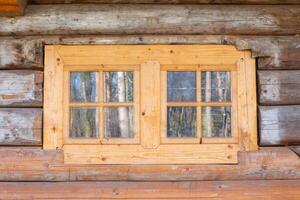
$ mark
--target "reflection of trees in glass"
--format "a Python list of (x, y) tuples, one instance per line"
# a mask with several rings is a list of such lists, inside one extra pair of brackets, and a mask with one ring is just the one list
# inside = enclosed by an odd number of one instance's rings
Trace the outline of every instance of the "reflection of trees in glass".
[(180, 72), (168, 72), (167, 75), (167, 96), (168, 102), (191, 102), (196, 101), (196, 72), (186, 71), (182, 71)]
[(167, 136), (170, 137), (195, 137), (196, 129), (196, 107), (168, 107), (167, 110)]
[(72, 102), (94, 102), (96, 99), (96, 87), (97, 72), (71, 72), (70, 74), (71, 88), (71, 93), (70, 97)]
[[(108, 138), (120, 137), (123, 138), (129, 138), (133, 137), (133, 108), (131, 107), (105, 107), (104, 111), (105, 113), (105, 122), (104, 120), (105, 128), (105, 137)], [(126, 116), (127, 117), (128, 117), (125, 121), (121, 122), (120, 121), (120, 112)]]
[[(226, 107), (202, 107), (202, 134), (207, 137), (226, 137), (231, 136), (231, 116), (230, 110)], [(230, 101), (231, 95), (230, 72), (202, 72), (202, 101), (209, 102), (223, 102)]]
[(91, 138), (92, 137), (96, 137), (97, 135), (96, 113), (96, 108), (79, 108), (75, 107), (77, 108), (71, 108), (71, 112), (70, 117), (71, 117), (70, 122), (70, 137), (74, 138), (83, 137)]
[[(96, 82), (97, 76), (97, 72), (70, 72), (70, 100), (73, 102), (92, 102), (96, 101), (96, 89), (97, 85)], [(96, 137), (97, 132), (96, 117), (96, 108), (71, 108), (70, 119), (70, 137), (76, 138), (77, 137)]]
[[(133, 101), (133, 72), (105, 72), (105, 102), (129, 102)], [(106, 109), (106, 114), (105, 123), (106, 131), (105, 135), (108, 137), (122, 137), (127, 138), (132, 137), (132, 133), (133, 121), (132, 112), (129, 112), (129, 107), (118, 107), (114, 109)]]

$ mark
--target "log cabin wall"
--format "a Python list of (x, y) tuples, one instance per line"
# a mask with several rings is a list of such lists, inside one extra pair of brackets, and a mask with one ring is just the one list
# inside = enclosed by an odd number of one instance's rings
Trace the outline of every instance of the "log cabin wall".
[[(32, 0), (27, 7), (24, 16), (0, 17), (0, 164), (0, 199), (61, 198), (100, 198), (148, 198), (147, 194), (155, 198), (182, 198), (191, 197), (195, 198), (216, 196), (225, 199), (235, 198), (234, 191), (247, 199), (257, 198), (296, 199), (300, 194), (300, 161), (296, 153), (300, 151), (300, 2), (296, 0), (283, 1), (257, 0), (230, 0), (203, 1), (189, 0), (159, 1), (118, 0), (111, 2), (103, 0), (96, 1)], [(42, 150), (43, 76), (43, 48), (45, 44), (216, 44), (234, 45), (241, 50), (251, 50), (252, 54), (257, 60), (257, 76), (259, 145), (261, 149), (257, 152), (239, 153), (240, 164), (236, 165), (214, 165), (208, 168), (202, 165), (150, 166), (141, 166), (115, 165), (110, 167), (98, 165), (64, 165), (62, 151)], [(79, 187), (89, 189), (90, 193), (79, 193)], [(86, 2), (97, 4), (72, 4)], [(251, 194), (246, 194), (249, 189), (255, 192)], [(41, 181), (44, 183), (34, 183), (29, 181)], [(16, 187), (20, 188), (13, 197)], [(138, 183), (125, 181), (143, 181)], [(151, 186), (152, 194), (147, 190)], [(4, 183), (7, 181), (16, 181), (18, 182)], [(69, 182), (63, 184), (56, 181)], [(276, 195), (271, 194), (276, 189)], [(40, 186), (39, 190), (32, 189)], [(201, 181), (213, 181), (204, 183)], [(139, 190), (135, 189), (139, 184)], [(207, 189), (201, 189), (205, 185)]]

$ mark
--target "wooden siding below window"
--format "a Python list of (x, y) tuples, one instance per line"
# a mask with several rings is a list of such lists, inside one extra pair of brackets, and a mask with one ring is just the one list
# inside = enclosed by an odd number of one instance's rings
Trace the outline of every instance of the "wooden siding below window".
[(262, 180), (266, 179), (270, 180), (279, 179), (300, 179), (300, 159), (295, 153), (286, 147), (268, 147), (262, 148), (258, 151), (254, 152), (240, 152), (238, 156), (239, 163), (234, 165), (140, 165), (68, 165), (63, 163), (63, 152), (59, 150), (45, 150), (35, 147), (0, 147), (0, 154), (1, 159), (0, 168), (0, 181), (93, 181), (197, 181), (236, 180)]
[(182, 200), (192, 199), (233, 200), (251, 200), (255, 199), (259, 200), (268, 199), (275, 199), (279, 200), (283, 199), (288, 200), (298, 200), (300, 195), (300, 180), (276, 180), (270, 181), (262, 180), (251, 181), (214, 181), (178, 182), (94, 182), (43, 183), (25, 182), (13, 183), (0, 183), (0, 196), (4, 199), (90, 199), (162, 199), (184, 199)]

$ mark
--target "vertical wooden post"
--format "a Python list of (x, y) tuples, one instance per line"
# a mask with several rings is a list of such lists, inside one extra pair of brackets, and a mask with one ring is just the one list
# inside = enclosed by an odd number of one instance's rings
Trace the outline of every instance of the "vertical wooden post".
[(140, 86), (141, 92), (141, 130), (143, 130), (141, 137), (141, 143), (144, 148), (157, 148), (160, 143), (160, 64), (156, 61), (147, 61), (141, 64), (141, 88)]

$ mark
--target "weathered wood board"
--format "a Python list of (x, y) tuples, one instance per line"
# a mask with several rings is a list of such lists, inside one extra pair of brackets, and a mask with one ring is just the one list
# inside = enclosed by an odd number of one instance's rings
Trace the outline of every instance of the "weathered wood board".
[(300, 4), (298, 0), (212, 0), (160, 0), (31, 0), (32, 5), (33, 4), (44, 4), (55, 3), (59, 4), (66, 3), (70, 4), (71, 3), (133, 3), (150, 4), (154, 3), (157, 4), (273, 4), (271, 5), (278, 4)]
[(288, 200), (295, 200), (299, 199), (300, 193), (300, 180), (274, 180), (270, 181), (262, 180), (251, 181), (216, 181), (172, 182), (94, 182), (42, 183), (30, 182), (8, 183), (0, 183), (0, 197), (6, 199), (76, 199), (161, 199), (202, 199), (243, 200), (251, 200), (256, 199), (260, 200), (265, 199), (279, 200), (283, 199)]
[(29, 109), (23, 108), (0, 108), (0, 145), (41, 145), (42, 141), (42, 109), (34, 108)]
[(131, 34), (213, 34), (272, 35), (290, 35), (299, 34), (300, 30), (300, 19), (298, 15), (300, 11), (300, 6), (296, 5), (275, 5), (271, 6), (263, 5), (157, 5), (125, 4), (121, 5), (111, 4), (98, 4), (92, 5), (88, 4), (78, 5), (67, 4), (65, 5), (31, 5), (27, 7), (25, 16), (16, 18), (0, 18), (0, 35), (4, 36), (23, 35), (48, 35), (93, 34), (113, 34), (118, 35)]
[(277, 179), (300, 179), (300, 160), (294, 152), (285, 147), (262, 148), (258, 151), (254, 152), (243, 152), (239, 153), (239, 164), (235, 165), (109, 165), (63, 165), (63, 152), (54, 150), (43, 150), (39, 148), (1, 147), (0, 152), (1, 159), (0, 166), (0, 181), (185, 181), (218, 180), (258, 180), (266, 179), (270, 180)]
[(41, 107), (43, 98), (43, 72), (39, 71), (34, 71), (8, 70), (10, 71), (4, 70), (6, 71), (0, 71), (0, 107), (11, 107), (16, 106), (21, 107), (19, 106), (26, 107)]
[(50, 36), (42, 37), (42, 36), (18, 38), (10, 37), (3, 37), (0, 41), (0, 68), (3, 69), (26, 68), (43, 68), (43, 48), (44, 44), (68, 44), (72, 45), (79, 44), (158, 44), (214, 44), (235, 45), (240, 50), (252, 50), (252, 57), (258, 57), (258, 69), (300, 69), (300, 37), (288, 36), (231, 36), (209, 35), (170, 35), (148, 36), (144, 35), (128, 36), (99, 36), (87, 35), (85, 36)]
[(258, 87), (259, 101), (261, 105), (295, 105), (300, 104), (300, 70), (272, 71), (263, 70), (265, 71), (258, 70)]
[(259, 106), (259, 119), (260, 145), (264, 146), (265, 145), (281, 145), (296, 144), (300, 144), (300, 131), (299, 133), (300, 127), (300, 105), (291, 105), (289, 106)]

